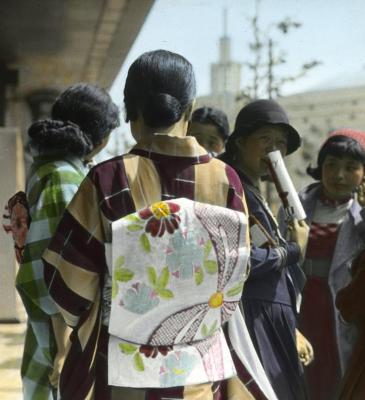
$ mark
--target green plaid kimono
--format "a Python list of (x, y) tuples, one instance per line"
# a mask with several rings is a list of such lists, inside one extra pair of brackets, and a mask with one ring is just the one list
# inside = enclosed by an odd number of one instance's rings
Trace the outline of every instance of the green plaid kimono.
[(53, 370), (60, 368), (54, 365), (57, 352), (56, 340), (53, 330), (51, 317), (58, 313), (49, 295), (43, 277), (43, 265), (41, 257), (56, 229), (65, 208), (75, 194), (87, 171), (79, 159), (60, 160), (55, 157), (45, 156), (39, 156), (34, 158), (27, 184), (27, 196), (30, 209), (31, 223), (27, 237), (25, 250), (16, 280), (16, 286), (28, 314), (28, 322), (21, 370), (24, 399), (41, 400), (53, 399), (50, 377), (53, 373), (57, 380), (58, 371)]

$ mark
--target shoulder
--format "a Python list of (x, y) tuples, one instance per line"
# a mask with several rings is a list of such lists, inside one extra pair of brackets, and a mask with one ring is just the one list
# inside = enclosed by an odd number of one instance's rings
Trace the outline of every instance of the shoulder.
[[(97, 184), (106, 180), (108, 181), (113, 179), (117, 175), (123, 173), (125, 169), (124, 164), (124, 160), (129, 158), (130, 154), (124, 154), (126, 155), (121, 155), (101, 162), (91, 168), (88, 174), (88, 178), (93, 182)], [(132, 157), (137, 157), (136, 155)]]
[(242, 187), (242, 182), (237, 173), (235, 169), (228, 164), (221, 160), (216, 158), (213, 158), (209, 163), (213, 168), (221, 170), (223, 175), (225, 176), (228, 181), (228, 185), (233, 188), (237, 190), (239, 192), (243, 192)]
[(315, 182), (311, 184), (310, 184), (302, 189), (303, 190), (300, 190), (298, 194), (301, 200), (302, 201), (306, 201), (317, 197), (318, 196), (321, 185), (319, 182)]
[(37, 166), (33, 164), (27, 183), (27, 194), (31, 202), (33, 197), (38, 197), (40, 192), (51, 187), (58, 187), (61, 191), (67, 186), (79, 186), (86, 174), (86, 169), (84, 169), (80, 160), (74, 162), (70, 162), (62, 160), (56, 160), (47, 162)]

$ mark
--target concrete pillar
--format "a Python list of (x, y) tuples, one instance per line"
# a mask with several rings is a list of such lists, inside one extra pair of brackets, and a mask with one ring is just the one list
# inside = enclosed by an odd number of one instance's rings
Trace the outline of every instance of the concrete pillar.
[[(19, 190), (24, 190), (25, 185), (23, 144), (20, 131), (16, 128), (8, 127), (0, 127), (0, 212), (2, 213), (5, 205), (8, 199)], [(6, 234), (1, 227), (0, 232), (0, 321), (17, 321), (19, 317), (19, 312), (18, 308), (19, 304), (14, 284), (17, 267), (13, 247), (13, 242), (11, 236)]]

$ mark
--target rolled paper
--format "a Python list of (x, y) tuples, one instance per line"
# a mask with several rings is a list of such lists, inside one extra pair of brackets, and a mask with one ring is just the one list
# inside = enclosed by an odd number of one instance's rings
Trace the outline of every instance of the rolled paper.
[(306, 214), (304, 210), (295, 187), (291, 179), (287, 170), (280, 151), (276, 150), (268, 153), (269, 163), (269, 168), (280, 197), (283, 202), (284, 208), (286, 212), (288, 217), (295, 218), (299, 220), (303, 220), (306, 218)]

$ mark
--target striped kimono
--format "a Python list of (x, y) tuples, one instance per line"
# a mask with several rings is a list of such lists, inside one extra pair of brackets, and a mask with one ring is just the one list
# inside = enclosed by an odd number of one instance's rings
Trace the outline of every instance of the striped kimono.
[[(32, 399), (40, 400), (53, 398), (52, 391), (57, 385), (60, 367), (62, 360), (61, 354), (63, 350), (68, 328), (60, 317), (44, 283), (43, 264), (41, 258), (42, 254), (48, 245), (66, 206), (70, 201), (87, 172), (80, 159), (72, 159), (62, 160), (54, 156), (36, 156), (32, 165), (27, 183), (27, 198), (29, 203), (31, 222), (27, 236), (23, 258), (16, 279), (16, 287), (20, 295), (28, 315), (28, 321), (21, 370), (23, 385), (23, 395), (25, 400)], [(53, 335), (56, 330), (57, 336)]]
[[(184, 197), (201, 202), (227, 207), (240, 211), (245, 210), (242, 187), (235, 172), (221, 161), (212, 158), (196, 141), (194, 137), (177, 137), (156, 134), (150, 136), (137, 144), (128, 155), (122, 156), (103, 162), (92, 169), (80, 187), (78, 192), (68, 207), (53, 239), (43, 257), (45, 265), (45, 277), (50, 294), (58, 306), (67, 324), (74, 328), (72, 336), (72, 346), (67, 356), (61, 376), (59, 389), (61, 398), (66, 400), (97, 399), (108, 400), (111, 396), (111, 389), (107, 383), (107, 358), (108, 328), (103, 322), (103, 286), (108, 273), (105, 251), (111, 240), (111, 223), (142, 208), (158, 201)], [(199, 399), (199, 386), (208, 393), (201, 398), (212, 399), (216, 385), (207, 384), (184, 388), (132, 390), (130, 396), (121, 388), (123, 394), (113, 392), (113, 398), (135, 398), (138, 392), (142, 399), (149, 399), (172, 398)]]

